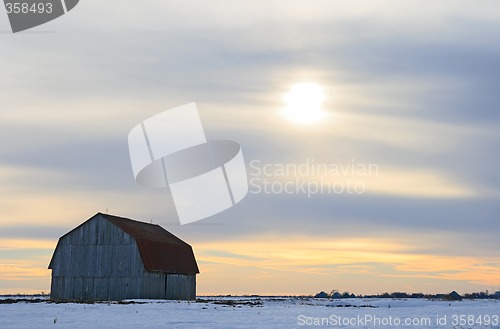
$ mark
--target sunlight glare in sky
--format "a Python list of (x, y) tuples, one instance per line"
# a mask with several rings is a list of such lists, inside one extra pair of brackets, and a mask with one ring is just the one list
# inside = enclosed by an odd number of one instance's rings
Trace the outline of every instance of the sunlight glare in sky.
[(324, 101), (325, 97), (322, 87), (316, 83), (310, 82), (294, 84), (284, 98), (287, 106), (283, 113), (290, 121), (301, 124), (311, 124), (317, 122), (325, 117), (325, 113), (321, 108), (322, 102)]

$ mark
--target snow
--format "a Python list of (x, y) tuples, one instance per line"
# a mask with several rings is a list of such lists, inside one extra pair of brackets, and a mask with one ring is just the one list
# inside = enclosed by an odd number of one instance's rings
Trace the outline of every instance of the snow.
[[(262, 297), (200, 297), (197, 302), (146, 300), (129, 301), (129, 304), (107, 303), (84, 304), (39, 302), (35, 303), (22, 302), (11, 304), (0, 304), (0, 328), (71, 328), (75, 329), (84, 328), (191, 328), (316, 328), (321, 326), (332, 328), (500, 328), (500, 324), (493, 319), (500, 317), (500, 300), (433, 301), (422, 299), (366, 299), (362, 298), (335, 300), (306, 298)], [(415, 323), (411, 325), (403, 325), (406, 318)], [(370, 318), (374, 321), (369, 323), (362, 321)], [(484, 320), (491, 320), (489, 325), (484, 325)], [(431, 324), (421, 323), (428, 318)], [(441, 323), (437, 324), (437, 317), (441, 318)], [(464, 321), (460, 325), (460, 315)]]

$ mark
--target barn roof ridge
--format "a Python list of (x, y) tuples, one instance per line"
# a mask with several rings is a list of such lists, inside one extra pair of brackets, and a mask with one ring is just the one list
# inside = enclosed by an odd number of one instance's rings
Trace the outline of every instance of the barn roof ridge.
[(187, 243), (165, 229), (161, 225), (139, 221), (124, 217), (113, 215), (108, 214), (104, 214), (99, 212), (95, 215), (100, 215), (107, 219), (120, 228), (131, 235), (137, 240), (150, 240), (148, 239), (156, 240), (156, 238), (160, 238), (156, 235), (149, 235), (140, 234), (148, 230), (155, 230), (154, 234), (161, 234), (163, 238), (168, 238), (170, 243), (179, 243), (188, 245)]

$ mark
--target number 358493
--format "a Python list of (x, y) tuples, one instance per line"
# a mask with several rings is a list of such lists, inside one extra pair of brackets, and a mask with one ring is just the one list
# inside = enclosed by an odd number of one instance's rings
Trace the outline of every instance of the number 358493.
[(27, 13), (36, 14), (50, 14), (53, 10), (52, 3), (31, 3), (33, 4), (25, 3), (20, 3), (17, 2), (13, 3), (6, 3), (5, 6), (8, 14), (14, 13), (15, 14), (29, 14)]

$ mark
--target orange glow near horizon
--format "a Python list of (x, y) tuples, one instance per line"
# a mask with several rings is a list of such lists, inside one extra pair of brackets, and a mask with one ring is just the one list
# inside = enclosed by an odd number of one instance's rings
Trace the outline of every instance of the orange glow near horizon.
[[(412, 290), (407, 292), (447, 292), (440, 290), (444, 282), (455, 290), (465, 292), (475, 290), (496, 289), (499, 283), (500, 273), (497, 259), (432, 255), (415, 252), (414, 246), (384, 239), (362, 238), (346, 239), (333, 238), (329, 240), (295, 236), (285, 238), (271, 237), (253, 237), (242, 241), (205, 242), (193, 245), (201, 272), (198, 276), (198, 295), (221, 294), (312, 294), (320, 290), (337, 289), (364, 294), (398, 291), (405, 287)], [(0, 251), (15, 251), (37, 249), (46, 251), (43, 256), (15, 260), (0, 258), (0, 293), (27, 293), (49, 291), (50, 283), (50, 272), (47, 268), (56, 241), (4, 240), (0, 243)], [(412, 284), (420, 280), (425, 280), (425, 284), (412, 288)]]
[[(494, 289), (499, 285), (500, 269), (496, 265), (487, 265), (499, 261), (494, 259), (437, 255), (431, 255), (412, 251), (412, 246), (373, 239), (350, 239), (322, 240), (318, 241), (307, 238), (292, 237), (280, 240), (275, 238), (265, 240), (261, 238), (250, 241), (239, 241), (198, 244), (196, 249), (201, 271), (199, 289), (201, 293), (221, 294), (233, 292), (237, 294), (257, 292), (263, 294), (306, 294), (321, 290), (345, 287), (359, 293), (375, 293), (400, 290), (404, 282), (409, 282), (424, 278), (428, 280), (428, 288), (415, 287), (413, 292), (441, 292), (443, 282), (448, 281), (449, 286), (464, 292), (473, 290)], [(221, 291), (219, 287), (232, 287), (231, 281), (236, 281), (245, 288), (234, 285), (234, 291)], [(291, 285), (288, 290), (282, 290), (287, 284)], [(234, 273), (232, 280), (226, 273)]]

